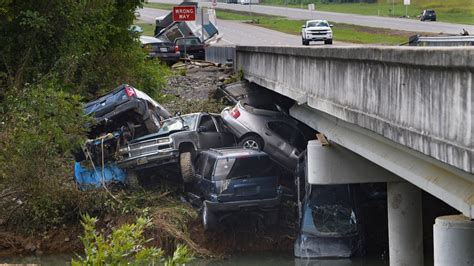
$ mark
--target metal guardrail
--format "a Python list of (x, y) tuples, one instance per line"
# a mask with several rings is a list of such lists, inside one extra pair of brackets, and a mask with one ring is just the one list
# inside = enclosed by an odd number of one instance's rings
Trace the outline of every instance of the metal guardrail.
[(210, 46), (205, 48), (205, 60), (210, 62), (224, 64), (233, 64), (235, 61), (236, 56), (235, 55), (235, 46)]
[(410, 38), (409, 45), (412, 46), (474, 46), (474, 36), (469, 35), (467, 36), (441, 36), (433, 37), (415, 36)]

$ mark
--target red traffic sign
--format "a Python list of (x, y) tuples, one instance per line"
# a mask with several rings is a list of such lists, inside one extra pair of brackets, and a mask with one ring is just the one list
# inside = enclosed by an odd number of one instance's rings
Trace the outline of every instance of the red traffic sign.
[(194, 6), (176, 6), (174, 7), (173, 8), (173, 21), (195, 21), (196, 17), (196, 7)]

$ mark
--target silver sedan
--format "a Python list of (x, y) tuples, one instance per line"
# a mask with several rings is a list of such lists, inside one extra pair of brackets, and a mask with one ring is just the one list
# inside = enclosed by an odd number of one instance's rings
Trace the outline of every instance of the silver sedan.
[(234, 108), (227, 107), (221, 112), (221, 116), (229, 131), (233, 133), (239, 140), (239, 145), (244, 147), (262, 150), (268, 154), (276, 161), (286, 168), (287, 170), (294, 171), (296, 166), (298, 155), (306, 148), (308, 137), (307, 139), (309, 129), (305, 126), (279, 110), (277, 105), (268, 106), (264, 109), (259, 109), (251, 106), (239, 101)]

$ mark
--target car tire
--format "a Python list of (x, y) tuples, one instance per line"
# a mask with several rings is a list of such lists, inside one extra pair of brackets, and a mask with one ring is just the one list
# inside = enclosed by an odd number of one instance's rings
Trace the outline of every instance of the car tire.
[(192, 163), (192, 155), (190, 151), (184, 151), (186, 152), (181, 152), (179, 156), (179, 162), (181, 174), (183, 181), (183, 182), (188, 183), (192, 182), (194, 177), (195, 172), (194, 171), (194, 167)]
[(136, 172), (134, 171), (128, 171), (127, 170), (126, 175), (124, 182), (125, 186), (131, 189), (139, 189), (140, 187), (139, 181), (138, 180), (138, 176)]
[(216, 214), (210, 211), (206, 203), (204, 203), (202, 209), (201, 217), (204, 230), (205, 231), (207, 232), (215, 230), (215, 229), (217, 225), (217, 219)]
[(156, 113), (149, 109), (148, 108), (147, 115), (148, 113), (148, 117), (144, 122), (145, 126), (149, 133), (153, 133), (157, 132), (160, 128), (160, 120), (157, 115)]
[(263, 150), (263, 142), (260, 137), (253, 135), (251, 135), (244, 138), (239, 142), (239, 146), (243, 146), (241, 147), (257, 150)]
[(306, 45), (305, 46), (309, 45), (309, 41), (308, 41), (304, 39), (302, 39), (302, 45)]
[(327, 45), (332, 45), (332, 41), (333, 43), (332, 39), (327, 39), (329, 40), (325, 40), (324, 43)]

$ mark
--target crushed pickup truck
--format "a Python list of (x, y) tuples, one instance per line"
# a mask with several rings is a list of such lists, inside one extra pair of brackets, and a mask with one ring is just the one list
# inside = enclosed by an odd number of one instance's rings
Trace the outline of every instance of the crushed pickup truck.
[(225, 129), (221, 118), (218, 114), (200, 113), (192, 113), (194, 114), (180, 115), (163, 121), (162, 126), (158, 132), (136, 139), (132, 141), (118, 150), (118, 159), (116, 162), (118, 166), (129, 171), (141, 170), (148, 168), (171, 164), (178, 164), (184, 182), (191, 182), (194, 177), (194, 173), (193, 162), (198, 152), (211, 148), (235, 146), (235, 137)]

